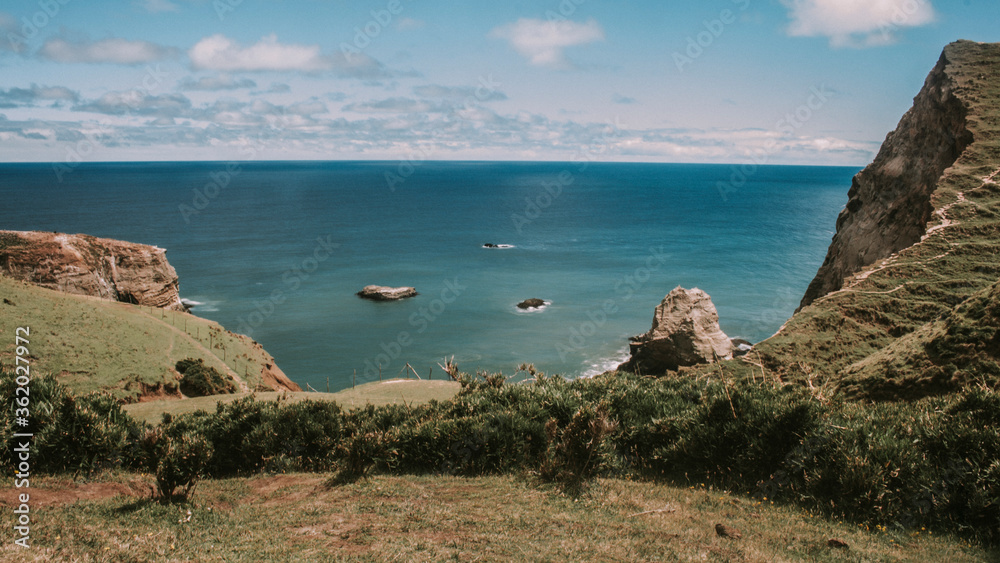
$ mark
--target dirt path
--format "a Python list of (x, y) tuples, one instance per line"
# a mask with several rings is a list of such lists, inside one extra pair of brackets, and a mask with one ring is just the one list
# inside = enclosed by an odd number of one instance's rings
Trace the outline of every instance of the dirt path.
[[(857, 273), (852, 277), (846, 286), (839, 290), (827, 294), (815, 300), (817, 303), (840, 293), (855, 292), (870, 294), (886, 294), (895, 292), (908, 284), (903, 284), (891, 290), (878, 292), (860, 291), (854, 288), (873, 274), (893, 265), (899, 257), (899, 253), (920, 244), (936, 233), (960, 223), (948, 217), (948, 212), (956, 205), (969, 202), (966, 197), (966, 193), (984, 188), (989, 185), (997, 184), (996, 178), (1000, 173), (1000, 167), (990, 174), (982, 178), (982, 182), (979, 186), (963, 192), (957, 192), (955, 201), (943, 206), (934, 212), (940, 222), (928, 229), (918, 242), (889, 256), (880, 262), (878, 266), (872, 267)], [(942, 258), (950, 254), (952, 250), (948, 250), (947, 252), (920, 262), (923, 263)]]

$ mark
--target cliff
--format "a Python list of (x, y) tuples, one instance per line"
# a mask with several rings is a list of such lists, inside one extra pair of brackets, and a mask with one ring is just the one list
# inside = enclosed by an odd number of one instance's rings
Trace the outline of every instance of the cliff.
[(972, 383), (991, 386), (1000, 385), (1000, 325), (996, 320), (1000, 265), (996, 260), (1000, 241), (1000, 45), (960, 41), (947, 46), (910, 109), (884, 143), (874, 162), (854, 178), (847, 204), (837, 220), (837, 231), (825, 260), (803, 298), (800, 308), (775, 336), (757, 345), (753, 357), (761, 373), (783, 380), (830, 386), (852, 397), (870, 399), (912, 398), (930, 394), (956, 391)]
[(919, 241), (924, 234), (933, 212), (931, 196), (945, 170), (952, 166), (972, 140), (972, 134), (966, 124), (967, 107), (955, 91), (958, 86), (952, 73), (948, 72), (955, 49), (946, 49), (927, 78), (911, 109), (902, 117), (896, 129), (888, 134), (874, 161), (854, 177), (849, 191), (847, 204), (837, 219), (836, 232), (824, 262), (802, 299), (801, 306), (808, 305), (817, 298), (842, 287), (844, 278)]
[(43, 287), (69, 293), (98, 297), (110, 300), (180, 311), (185, 310), (178, 295), (178, 277), (175, 270), (167, 261), (164, 248), (83, 235), (35, 232), (0, 231), (0, 271), (5, 275)]
[[(161, 248), (88, 236), (32, 232), (0, 231), (0, 325), (29, 327), (33, 351), (39, 352), (32, 362), (32, 373), (52, 373), (75, 394), (108, 391), (126, 403), (154, 398), (181, 398), (177, 385), (181, 377), (175, 367), (179, 360), (198, 359), (231, 379), (241, 391), (301, 391), (300, 387), (286, 376), (260, 344), (245, 336), (230, 332), (214, 322), (188, 314), (178, 298), (178, 278)], [(0, 361), (13, 363), (14, 343), (0, 344)], [(153, 311), (125, 303), (153, 307)]]

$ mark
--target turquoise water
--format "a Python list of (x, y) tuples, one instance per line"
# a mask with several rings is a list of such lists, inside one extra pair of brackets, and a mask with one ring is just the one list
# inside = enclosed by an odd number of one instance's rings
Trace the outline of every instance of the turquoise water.
[[(713, 296), (725, 333), (757, 342), (773, 333), (792, 312), (823, 258), (856, 168), (768, 166), (734, 177), (731, 165), (427, 162), (410, 167), (394, 162), (268, 162), (231, 165), (224, 163), (130, 163), (84, 164), (59, 179), (49, 164), (0, 164), (0, 196), (6, 204), (1, 228), (82, 233), (161, 246), (180, 276), (181, 297), (201, 303), (193, 312), (260, 341), (293, 380), (320, 389), (349, 387), (355, 370), (359, 382), (398, 375), (408, 361), (422, 376), (452, 354), (464, 372), (480, 369), (511, 374), (520, 362), (531, 362), (548, 373), (578, 376), (600, 372), (624, 360), (628, 337), (649, 329), (654, 307), (674, 286), (700, 287)], [(367, 284), (415, 286), (420, 296), (391, 304), (364, 301), (353, 295)], [(541, 311), (521, 312), (515, 304), (533, 296), (549, 303)], [(502, 249), (483, 249), (484, 243), (513, 245)]]

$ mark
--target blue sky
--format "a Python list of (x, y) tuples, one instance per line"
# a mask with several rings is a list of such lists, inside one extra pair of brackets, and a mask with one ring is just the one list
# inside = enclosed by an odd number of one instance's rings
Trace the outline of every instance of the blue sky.
[(864, 165), (906, 110), (946, 44), (954, 40), (1000, 41), (996, 0), (714, 0), (695, 2), (631, 0), (578, 0), (433, 2), (422, 0), (6, 0), (0, 10), (0, 160), (55, 162), (144, 160), (363, 159), (470, 160), (571, 160), (685, 162)]

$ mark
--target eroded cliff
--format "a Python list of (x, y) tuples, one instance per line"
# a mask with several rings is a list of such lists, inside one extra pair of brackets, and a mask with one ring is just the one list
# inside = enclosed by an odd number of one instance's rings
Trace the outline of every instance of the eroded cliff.
[(78, 234), (74, 235), (29, 231), (0, 231), (0, 272), (10, 277), (62, 292), (93, 296), (111, 300), (173, 310), (185, 310), (178, 295), (178, 275), (166, 258), (164, 248)]
[(811, 304), (816, 298), (842, 288), (844, 278), (919, 241), (924, 234), (933, 211), (931, 196), (945, 170), (952, 166), (973, 139), (966, 122), (967, 108), (955, 91), (957, 86), (953, 76), (947, 72), (951, 50), (946, 49), (927, 78), (911, 109), (903, 116), (895, 130), (889, 133), (872, 163), (854, 177), (848, 195), (849, 201), (837, 219), (836, 232), (823, 264), (804, 295), (800, 307)]
[(1000, 335), (992, 312), (998, 310), (996, 285), (1000, 276), (1000, 121), (1000, 45), (961, 41), (948, 45), (900, 124), (887, 138), (875, 161), (855, 178), (828, 254), (796, 313), (777, 334), (757, 345), (751, 356), (757, 375), (843, 391), (849, 396), (865, 399), (910, 398), (959, 390), (970, 384), (1000, 386)]

